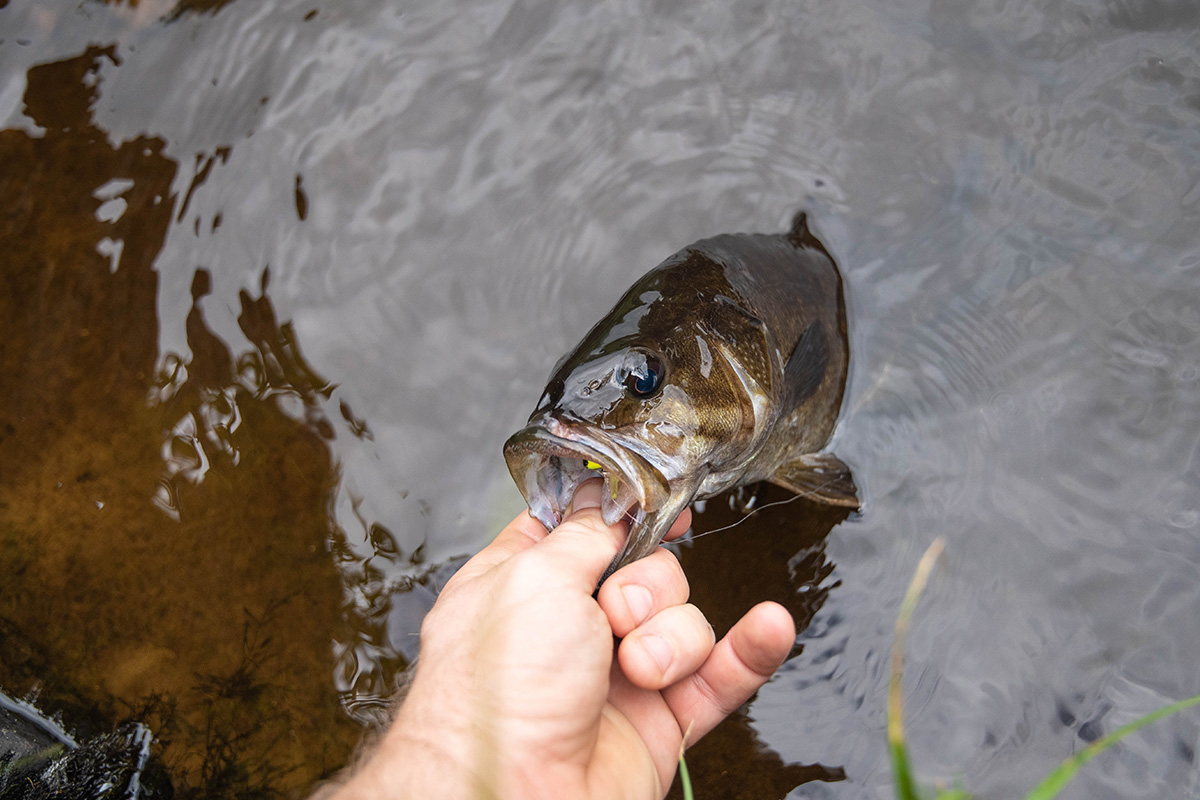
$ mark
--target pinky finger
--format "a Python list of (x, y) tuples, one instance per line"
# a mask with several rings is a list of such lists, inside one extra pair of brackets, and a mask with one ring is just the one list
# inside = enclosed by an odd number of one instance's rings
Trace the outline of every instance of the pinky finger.
[(754, 694), (774, 674), (788, 654), (795, 640), (795, 627), (790, 615), (783, 606), (766, 601), (752, 608), (713, 649), (704, 663), (696, 672), (662, 691), (663, 695), (682, 732), (691, 728), (687, 746), (693, 744)]

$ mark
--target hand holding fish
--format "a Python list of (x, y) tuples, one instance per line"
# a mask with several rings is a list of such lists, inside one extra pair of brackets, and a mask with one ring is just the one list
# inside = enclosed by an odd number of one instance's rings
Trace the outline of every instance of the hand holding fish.
[[(421, 655), (412, 687), (392, 726), (372, 756), (335, 795), (339, 798), (437, 797), (442, 798), (662, 798), (671, 783), (684, 735), (692, 744), (749, 697), (774, 673), (794, 643), (794, 624), (784, 608), (769, 602), (755, 607), (718, 643), (709, 624), (696, 607), (687, 604), (688, 584), (675, 557), (663, 549), (614, 574), (593, 598), (598, 580), (626, 539), (626, 522), (603, 522), (600, 480), (581, 484), (561, 524), (551, 533), (525, 512), (450, 580), (423, 625)], [(666, 534), (671, 539), (686, 531), (689, 515), (686, 511)]]

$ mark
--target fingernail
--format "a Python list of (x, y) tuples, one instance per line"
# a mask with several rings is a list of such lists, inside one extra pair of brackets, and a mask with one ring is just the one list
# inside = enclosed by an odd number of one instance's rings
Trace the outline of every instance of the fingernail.
[(628, 607), (634, 619), (635, 625), (644, 622), (649, 616), (653, 599), (651, 593), (644, 585), (634, 584), (623, 586), (622, 592)]
[(664, 638), (656, 634), (648, 634), (639, 638), (639, 643), (645, 650), (659, 668), (660, 672), (665, 675), (673, 659), (673, 653), (670, 643)]

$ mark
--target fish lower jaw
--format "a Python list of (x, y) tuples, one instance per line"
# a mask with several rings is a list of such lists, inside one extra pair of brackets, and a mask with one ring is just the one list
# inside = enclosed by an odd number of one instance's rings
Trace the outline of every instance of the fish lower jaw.
[(598, 464), (589, 461), (585, 463), (589, 469), (593, 469), (603, 482), (601, 489), (601, 513), (605, 523), (610, 526), (625, 518), (635, 520), (641, 510), (640, 494), (623, 474), (601, 468)]
[(636, 498), (623, 498), (618, 488), (612, 490), (606, 485), (602, 494), (601, 503), (601, 513), (605, 524), (610, 526), (622, 519), (634, 520), (641, 509)]

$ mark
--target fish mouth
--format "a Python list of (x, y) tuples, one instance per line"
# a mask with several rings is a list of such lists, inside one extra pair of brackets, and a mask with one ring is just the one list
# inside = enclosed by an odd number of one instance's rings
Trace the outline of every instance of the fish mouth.
[(550, 530), (560, 523), (580, 484), (591, 478), (602, 477), (606, 482), (601, 501), (601, 512), (606, 524), (611, 525), (624, 517), (636, 526), (668, 504), (671, 488), (667, 478), (647, 459), (587, 425), (566, 423), (553, 416), (548, 416), (513, 434), (504, 445), (504, 454), (510, 473), (524, 496), (532, 515)]

